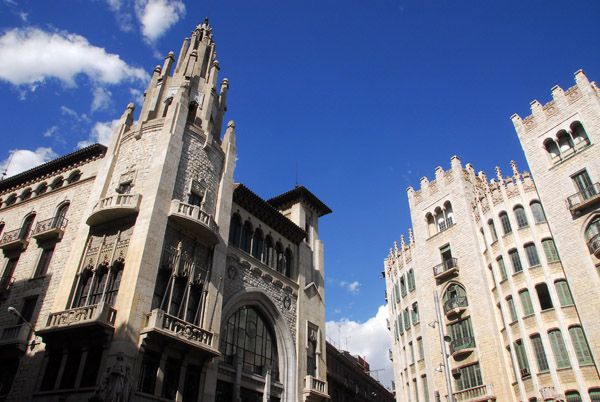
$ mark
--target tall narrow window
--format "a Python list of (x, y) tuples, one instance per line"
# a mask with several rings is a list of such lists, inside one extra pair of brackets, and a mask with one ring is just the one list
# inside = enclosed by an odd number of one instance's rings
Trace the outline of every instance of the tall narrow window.
[(555, 283), (555, 287), (558, 295), (561, 306), (569, 306), (574, 304), (570, 290), (568, 284), (566, 280), (557, 280)]
[(497, 261), (501, 275), (501, 279), (504, 280), (508, 279), (507, 278), (507, 275), (505, 265), (502, 257), (498, 257), (497, 260)]
[(491, 234), (492, 242), (498, 241), (497, 240), (497, 233), (495, 227), (494, 221), (491, 218), (488, 222), (488, 226)]
[(238, 214), (234, 214), (231, 219), (230, 226), (229, 239), (229, 243), (235, 246), (239, 246), (240, 242), (241, 234), (242, 229), (241, 218)]
[(19, 239), (26, 239), (28, 238), (31, 231), (32, 226), (35, 219), (36, 215), (35, 213), (28, 215), (23, 222), (23, 224), (19, 232)]
[(580, 326), (574, 326), (569, 328), (569, 332), (572, 342), (578, 361), (580, 365), (593, 364), (592, 356), (583, 330)]
[(416, 302), (415, 301), (412, 305), (411, 316), (412, 314), (412, 321), (413, 325), (418, 324), (420, 319), (419, 316), (419, 312), (418, 303)]
[(252, 256), (259, 260), (260, 261), (262, 260), (263, 246), (264, 242), (263, 241), (263, 235), (261, 230), (257, 228), (254, 232), (252, 242)]
[(519, 292), (519, 294), (522, 308), (525, 316), (530, 315), (534, 313), (533, 306), (530, 298), (529, 291), (526, 289)]
[(516, 321), (518, 317), (516, 309), (512, 296), (508, 296), (506, 299), (507, 303), (508, 304), (511, 317), (511, 322), (515, 322)]
[(282, 244), (279, 242), (277, 242), (275, 247), (276, 259), (276, 267), (277, 271), (283, 274), (284, 272), (284, 253)]
[(52, 226), (54, 228), (64, 228), (66, 225), (66, 215), (70, 205), (70, 203), (66, 202), (68, 203), (63, 203), (57, 210)]
[(503, 211), (499, 215), (501, 222), (504, 234), (505, 235), (506, 235), (512, 232), (512, 228), (507, 213)]
[(41, 277), (46, 275), (51, 261), (54, 250), (54, 246), (42, 249), (42, 251), (33, 277)]
[(589, 394), (591, 402), (600, 402), (600, 389), (596, 388), (597, 389), (590, 389)]
[(509, 257), (510, 257), (513, 268), (513, 272), (516, 273), (520, 272), (523, 270), (518, 252), (516, 249), (513, 249), (509, 251)]
[(419, 359), (423, 359), (424, 357), (424, 352), (423, 341), (421, 337), (419, 337), (418, 339), (417, 337), (417, 342), (419, 355)]
[(581, 396), (579, 392), (574, 390), (572, 391), (568, 391), (565, 393), (566, 401), (567, 402), (582, 402)]
[(240, 248), (244, 251), (248, 253), (252, 252), (251, 251), (251, 243), (253, 232), (251, 223), (247, 220), (242, 227)]
[(531, 335), (531, 340), (535, 354), (537, 362), (539, 372), (544, 372), (549, 370), (549, 367), (544, 348), (543, 343), (539, 334)]
[(0, 293), (1, 293), (9, 289), (12, 283), (13, 279), (13, 275), (17, 265), (20, 256), (9, 258), (2, 275), (0, 279)]
[(553, 304), (551, 298), (547, 285), (545, 283), (541, 283), (535, 286), (537, 292), (540, 304), (541, 310), (546, 310), (551, 309), (553, 308)]
[(483, 383), (479, 363), (474, 364), (462, 367), (459, 369), (461, 374), (456, 380), (456, 387), (457, 391), (460, 391), (481, 386)]
[(534, 219), (535, 223), (542, 223), (546, 222), (546, 220), (544, 212), (540, 202), (538, 201), (532, 201), (530, 205), (531, 209)]
[(408, 282), (408, 287), (409, 291), (413, 291), (415, 288), (415, 281), (414, 270), (411, 268), (408, 272), (407, 280)]
[(552, 262), (558, 261), (559, 259), (558, 253), (556, 249), (554, 241), (551, 239), (544, 239), (543, 241), (542, 239), (542, 244), (546, 258), (549, 263)]
[(588, 174), (587, 170), (584, 170), (571, 177), (579, 194), (582, 199), (581, 201), (586, 200), (596, 195), (597, 192)]
[(515, 215), (517, 222), (519, 228), (527, 227), (528, 223), (525, 212), (523, 207), (519, 205), (519, 206), (515, 207), (514, 210)]
[(317, 347), (318, 333), (318, 329), (311, 325), (309, 325), (308, 332), (308, 340), (307, 363), (307, 375), (315, 377), (317, 376)]
[(575, 145), (578, 149), (586, 145), (589, 145), (590, 141), (585, 129), (579, 121), (574, 121), (570, 126), (571, 132)]
[(286, 248), (284, 256), (284, 275), (288, 277), (291, 277), (292, 273), (292, 265), (293, 257), (292, 252), (290, 248)]
[(514, 344), (515, 348), (515, 352), (517, 359), (518, 364), (521, 375), (521, 377), (530, 376), (529, 365), (526, 353), (523, 342), (520, 338), (519, 340), (515, 341)]
[(422, 386), (423, 390), (424, 398), (425, 401), (429, 401), (429, 395), (428, 384), (426, 375), (422, 375), (421, 379), (422, 381)]
[(558, 368), (565, 368), (571, 366), (567, 352), (561, 332), (557, 328), (548, 332), (551, 345), (556, 362)]
[(403, 313), (404, 321), (404, 326), (406, 330), (410, 329), (410, 317), (408, 307), (406, 307)]
[(265, 245), (263, 257), (263, 262), (267, 265), (271, 267), (274, 267), (274, 259), (273, 252), (274, 248), (273, 241), (272, 237), (268, 234), (265, 239)]
[(533, 243), (529, 243), (524, 246), (529, 264), (530, 267), (540, 265), (540, 262), (536, 247)]
[(403, 274), (400, 279), (400, 283), (401, 293), (402, 297), (405, 297), (407, 294), (407, 290), (405, 277)]

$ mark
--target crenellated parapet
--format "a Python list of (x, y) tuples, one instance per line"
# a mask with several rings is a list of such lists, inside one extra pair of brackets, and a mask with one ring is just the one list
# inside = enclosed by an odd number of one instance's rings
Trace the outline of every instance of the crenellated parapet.
[(390, 248), (389, 254), (384, 262), (386, 270), (386, 275), (393, 277), (408, 264), (412, 261), (412, 254), (414, 249), (415, 243), (412, 229), (409, 227), (409, 239), (406, 243), (405, 235), (401, 235), (401, 240), (399, 245), (395, 240), (393, 248)]
[(592, 97), (600, 101), (600, 91), (597, 84), (588, 80), (582, 69), (574, 73), (576, 84), (565, 91), (557, 85), (552, 88), (552, 100), (543, 105), (539, 101), (534, 100), (530, 103), (531, 107), (531, 115), (521, 118), (517, 113), (510, 117), (519, 135), (526, 133), (541, 125), (557, 120), (560, 116), (574, 104), (584, 97)]

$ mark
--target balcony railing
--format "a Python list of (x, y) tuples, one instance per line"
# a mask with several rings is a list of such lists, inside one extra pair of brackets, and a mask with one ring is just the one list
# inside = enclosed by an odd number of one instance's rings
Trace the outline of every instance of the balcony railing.
[(200, 206), (184, 203), (179, 200), (172, 200), (169, 215), (173, 219), (179, 224), (187, 228), (203, 235), (204, 239), (212, 244), (216, 244), (219, 242), (217, 225), (211, 215), (202, 210)]
[(453, 392), (454, 400), (458, 402), (461, 401), (484, 401), (490, 399), (495, 399), (493, 388), (492, 384), (486, 384), (471, 388), (456, 392)]
[(585, 207), (596, 201), (600, 198), (600, 183), (596, 183), (591, 186), (584, 189), (583, 190), (572, 195), (567, 198), (567, 202), (569, 209), (573, 212)]
[(1, 329), (0, 340), (0, 345), (4, 346), (7, 345), (11, 345), (15, 344), (15, 345), (24, 352), (27, 345), (31, 331), (30, 327), (24, 323), (20, 325), (5, 327)]
[(433, 267), (433, 272), (434, 278), (438, 279), (458, 270), (458, 263), (456, 258), (451, 258), (444, 261), (438, 265)]
[(128, 216), (135, 215), (139, 212), (140, 203), (142, 198), (140, 194), (117, 194), (102, 199), (96, 203), (91, 214), (88, 218), (86, 222), (88, 225), (93, 226), (113, 220), (123, 218)]
[(53, 238), (60, 238), (63, 234), (68, 222), (68, 220), (62, 216), (57, 216), (37, 223), (32, 233), (32, 237), (38, 240), (43, 240)]
[(458, 338), (452, 340), (450, 344), (451, 353), (453, 357), (456, 357), (463, 354), (470, 353), (475, 347), (475, 341), (474, 337), (470, 336)]
[(159, 309), (155, 309), (150, 313), (146, 315), (146, 324), (142, 332), (147, 333), (155, 331), (168, 336), (172, 339), (176, 339), (211, 352), (215, 356), (219, 355), (219, 352), (213, 349), (213, 333), (199, 327), (174, 316), (170, 315)]
[[(305, 376), (304, 394), (309, 394), (307, 400), (314, 400), (318, 399), (327, 398), (328, 400), (328, 386), (327, 382), (314, 377), (309, 375)], [(316, 398), (311, 398), (311, 396), (318, 397)]]
[(181, 251), (180, 247), (166, 247), (163, 252), (161, 266), (172, 271), (175, 276), (186, 277), (191, 277), (193, 282), (207, 281), (210, 272), (207, 265), (198, 263), (190, 256), (186, 253)]
[(600, 258), (600, 232), (589, 239), (587, 244), (588, 246), (589, 251), (595, 255), (595, 256)]
[(468, 302), (466, 296), (457, 296), (447, 300), (444, 304), (444, 313), (447, 315), (454, 312), (459, 312), (463, 310), (468, 306)]
[(36, 331), (39, 332), (54, 329), (75, 326), (82, 324), (97, 323), (112, 327), (114, 324), (116, 316), (116, 310), (106, 303), (88, 306), (75, 308), (59, 312), (53, 313), (49, 315), (46, 327), (41, 331)]
[(27, 246), (29, 237), (30, 231), (23, 228), (19, 228), (11, 231), (5, 232), (0, 240), (0, 249), (7, 250), (11, 250), (20, 248), (23, 249)]

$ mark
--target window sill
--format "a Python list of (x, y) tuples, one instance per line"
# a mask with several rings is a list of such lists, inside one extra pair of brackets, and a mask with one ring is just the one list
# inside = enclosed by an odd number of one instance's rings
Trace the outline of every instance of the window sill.
[(559, 368), (558, 367), (556, 371), (558, 372), (572, 370), (572, 366), (568, 366), (568, 367)]
[(513, 278), (518, 275), (523, 274), (523, 270), (516, 272), (512, 274), (512, 276)]
[(533, 313), (523, 316), (523, 320), (530, 318), (535, 316), (535, 313)]
[(547, 308), (549, 309), (541, 310), (542, 315), (543, 314), (551, 312), (553, 312), (556, 310), (553, 308)]
[(574, 148), (570, 148), (574, 151), (568, 155), (564, 157), (558, 156), (553, 159), (555, 160), (551, 160), (552, 166), (549, 168), (551, 169), (562, 164), (564, 162), (571, 159), (572, 158), (580, 153), (585, 151), (593, 146), (594, 145), (590, 143), (585, 145), (580, 145), (578, 149)]
[(525, 229), (529, 228), (529, 224), (528, 224), (524, 226), (519, 226), (518, 228), (519, 232), (521, 229)]
[(533, 269), (541, 268), (542, 267), (541, 263), (539, 264), (537, 264), (529, 267), (530, 270)]
[(515, 320), (509, 323), (510, 328), (511, 327), (512, 327), (519, 322), (517, 321), (519, 320)]
[(456, 226), (456, 223), (452, 223), (454, 224), (448, 226), (444, 229), (437, 232), (431, 235), (426, 241), (427, 241), (433, 238), (442, 233), (443, 233)]

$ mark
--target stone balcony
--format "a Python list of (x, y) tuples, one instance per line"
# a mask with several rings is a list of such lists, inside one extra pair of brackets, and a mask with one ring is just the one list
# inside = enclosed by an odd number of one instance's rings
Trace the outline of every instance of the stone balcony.
[(24, 324), (19, 324), (21, 325), (9, 326), (0, 329), (0, 348), (9, 347), (14, 347), (21, 351), (21, 352), (25, 352), (29, 341), (29, 337), (31, 333), (31, 329), (28, 325)]
[(459, 271), (458, 263), (456, 258), (450, 258), (433, 267), (433, 274), (435, 279), (442, 279), (446, 278)]
[(456, 402), (472, 402), (495, 401), (496, 397), (493, 390), (493, 386), (490, 384), (485, 384), (483, 385), (463, 390), (457, 392), (453, 392), (453, 397)]
[(112, 335), (117, 312), (115, 309), (106, 303), (74, 308), (50, 314), (46, 326), (42, 329), (35, 332), (43, 338), (45, 342), (56, 337), (62, 337), (68, 333), (78, 336), (87, 336), (93, 333), (102, 333), (108, 335)]
[(326, 381), (321, 380), (307, 374), (304, 379), (304, 387), (303, 391), (304, 401), (309, 402), (315, 402), (329, 400), (328, 390), (328, 386)]
[(213, 245), (218, 244), (219, 240), (218, 233), (218, 228), (212, 216), (204, 211), (198, 206), (184, 203), (179, 200), (172, 200), (169, 212), (169, 218), (179, 225), (202, 236), (203, 239), (209, 244)]
[(600, 183), (596, 183), (591, 186), (584, 189), (583, 190), (572, 195), (567, 198), (567, 204), (571, 212), (576, 212), (592, 204), (600, 199)]
[(474, 351), (476, 346), (474, 337), (470, 336), (467, 336), (459, 338), (453, 339), (450, 344), (451, 355), (455, 359), (468, 354)]
[(466, 296), (457, 296), (451, 298), (444, 303), (444, 312), (447, 318), (451, 317), (453, 315), (458, 315), (465, 311), (468, 306), (468, 302)]
[(116, 194), (102, 199), (96, 203), (91, 214), (88, 218), (86, 222), (89, 226), (93, 226), (115, 220), (120, 219), (138, 214), (142, 197), (140, 194)]
[(19, 249), (22, 250), (26, 248), (29, 242), (28, 241), (29, 233), (22, 233), (24, 228), (21, 228), (6, 232), (5, 232), (0, 239), (0, 248), (4, 251), (10, 251)]
[(140, 333), (144, 340), (154, 341), (158, 344), (176, 343), (193, 353), (208, 357), (215, 357), (220, 355), (219, 351), (213, 346), (213, 333), (199, 327), (174, 316), (170, 315), (159, 309), (155, 309), (150, 313), (146, 315), (144, 327)]
[(65, 229), (68, 223), (67, 219), (61, 216), (58, 216), (38, 222), (30, 235), (38, 241), (41, 241), (54, 239), (58, 240), (58, 239), (62, 238)]

